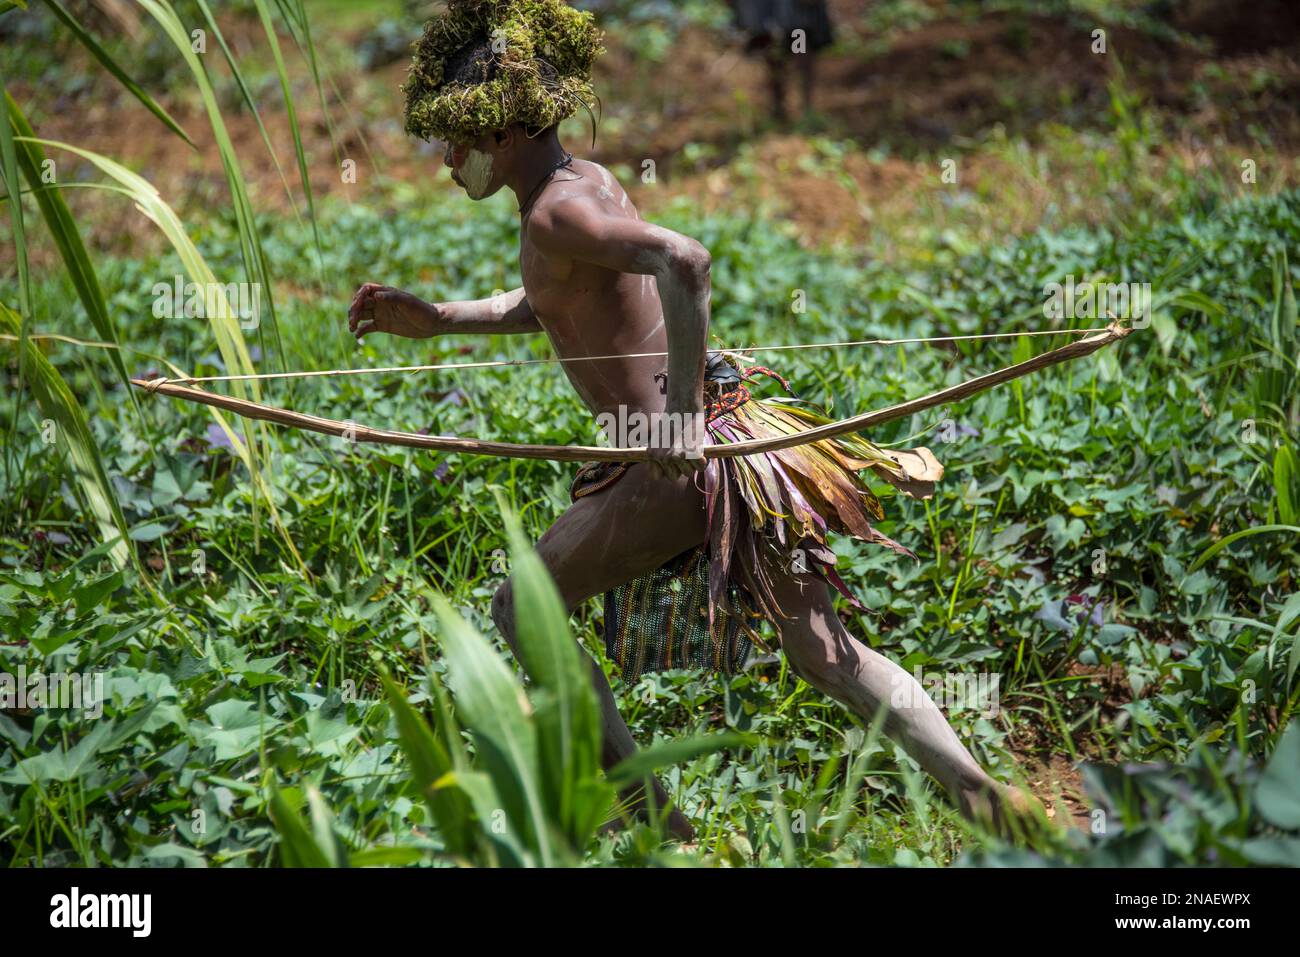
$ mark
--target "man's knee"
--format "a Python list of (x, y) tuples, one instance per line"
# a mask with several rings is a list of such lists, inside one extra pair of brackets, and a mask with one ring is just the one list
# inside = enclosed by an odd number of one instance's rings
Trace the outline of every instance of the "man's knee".
[(783, 643), (788, 662), (792, 670), (806, 682), (820, 689), (826, 689), (835, 677), (838, 670), (836, 662), (819, 643), (814, 642), (807, 644)]
[(845, 647), (832, 636), (822, 635), (807, 622), (797, 624), (792, 622), (781, 630), (781, 643), (789, 665), (794, 672), (807, 683), (841, 701), (851, 697), (856, 660), (852, 649)]

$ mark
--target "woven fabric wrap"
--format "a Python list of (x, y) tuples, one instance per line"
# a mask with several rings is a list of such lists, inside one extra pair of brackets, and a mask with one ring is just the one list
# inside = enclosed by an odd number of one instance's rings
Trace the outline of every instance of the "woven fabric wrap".
[[(835, 569), (837, 559), (826, 542), (831, 531), (879, 545), (914, 558), (914, 553), (872, 527), (885, 513), (861, 474), (868, 469), (909, 496), (928, 499), (944, 469), (927, 449), (885, 450), (854, 434), (768, 453), (712, 460), (703, 474), (708, 531), (706, 541), (649, 574), (605, 593), (605, 643), (607, 656), (618, 664), (625, 680), (634, 682), (643, 672), (695, 667), (730, 674), (742, 668), (752, 647), (773, 651), (758, 630), (763, 620), (776, 621), (786, 616), (776, 600), (774, 584), (782, 577), (812, 575), (835, 587), (856, 607), (861, 607)], [(756, 374), (769, 375), (789, 391), (789, 384), (772, 370), (756, 366), (740, 369), (729, 361), (710, 360), (705, 386), (708, 443), (722, 444), (797, 433), (830, 421), (824, 416), (781, 399), (753, 399), (741, 380), (752, 381)], [(621, 479), (630, 466), (625, 463), (591, 463), (581, 467), (570, 490), (574, 500), (599, 492)]]
[[(651, 573), (612, 589), (604, 594), (604, 642), (606, 656), (618, 666), (623, 680), (632, 685), (644, 673), (683, 667), (732, 674), (741, 671), (754, 645), (747, 633), (757, 626), (761, 616), (747, 608), (741, 590), (732, 584), (722, 605), (714, 609), (712, 624), (709, 619), (709, 557), (705, 544), (683, 553)], [(627, 472), (628, 464), (600, 462), (581, 466), (570, 489), (573, 501), (597, 493), (618, 481)], [(750, 626), (742, 629), (742, 620)]]
[(724, 606), (715, 608), (711, 627), (709, 619), (709, 556), (702, 546), (684, 553), (650, 574), (608, 592), (605, 596), (604, 620), (606, 655), (619, 666), (624, 682), (635, 683), (642, 673), (675, 668), (692, 668), (732, 675), (743, 668), (753, 644), (740, 624), (745, 614), (737, 588), (730, 588)]

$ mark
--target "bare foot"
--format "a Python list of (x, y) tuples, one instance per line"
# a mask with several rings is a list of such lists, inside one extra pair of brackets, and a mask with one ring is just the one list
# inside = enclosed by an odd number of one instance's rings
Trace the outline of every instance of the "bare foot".
[(959, 805), (963, 816), (988, 828), (1004, 838), (1020, 838), (1048, 821), (1047, 813), (1040, 801), (1029, 792), (1019, 787), (999, 784), (962, 790)]
[[(643, 790), (639, 788), (632, 788), (619, 794), (624, 803), (615, 817), (600, 828), (600, 833), (614, 833), (624, 829), (626, 819), (633, 819), (648, 823), (650, 816)], [(695, 831), (688, 818), (676, 807), (670, 806), (664, 823), (671, 839), (685, 843), (695, 842)], [(669, 803), (666, 793), (662, 792), (662, 788), (655, 787), (660, 792), (657, 807), (662, 808)]]
[(666, 823), (669, 833), (683, 844), (683, 849), (696, 849), (694, 828), (686, 817), (678, 809), (672, 808)]

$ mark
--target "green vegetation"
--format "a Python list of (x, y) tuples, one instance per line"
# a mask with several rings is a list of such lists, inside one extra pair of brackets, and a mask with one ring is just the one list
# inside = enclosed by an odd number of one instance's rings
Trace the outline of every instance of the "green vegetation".
[[(730, 680), (675, 671), (613, 686), (645, 754), (613, 776), (597, 775), (590, 699), (569, 634), (598, 651), (599, 602), (565, 622), (527, 547), (566, 504), (571, 469), (558, 463), (431, 455), (255, 426), (193, 406), (130, 394), (126, 377), (414, 363), (548, 355), (540, 336), (424, 343), (369, 338), (360, 350), (346, 331), (346, 305), (360, 280), (376, 279), (445, 301), (516, 286), (517, 216), (504, 195), (477, 206), (443, 189), (390, 182), (363, 204), (320, 196), (302, 217), (256, 215), (244, 171), (265, 160), (220, 150), (231, 203), (180, 213), (131, 169), (31, 129), (15, 96), (0, 143), (14, 253), (0, 286), (0, 347), (9, 400), (0, 404), (0, 672), (102, 674), (103, 711), (0, 708), (0, 852), (6, 865), (530, 864), (561, 863), (779, 865), (1007, 863), (1300, 864), (1300, 735), (1291, 722), (1300, 701), (1300, 339), (1296, 302), (1300, 191), (1237, 194), (1215, 175), (1164, 176), (1139, 104), (1117, 101), (1111, 129), (1080, 134), (1117, 166), (1098, 174), (1130, 192), (1092, 195), (1108, 211), (998, 239), (973, 229), (919, 238), (885, 262), (848, 243), (810, 250), (760, 209), (703, 210), (687, 198), (663, 203), (656, 220), (698, 238), (713, 253), (714, 336), (727, 346), (1044, 329), (1044, 285), (1054, 282), (1150, 282), (1150, 324), (1117, 348), (870, 436), (876, 443), (926, 442), (948, 468), (932, 502), (891, 498), (882, 531), (919, 552), (917, 564), (843, 540), (836, 547), (870, 611), (845, 618), (873, 646), (920, 673), (999, 676), (998, 713), (951, 710), (956, 730), (996, 776), (1029, 779), (1062, 827), (1013, 847), (967, 827), (903, 752), (772, 661)], [(276, 405), (368, 425), (544, 443), (592, 443), (597, 432), (555, 366), (443, 374), (270, 381), (249, 394)], [(886, 404), (1019, 360), (1060, 340), (1028, 339), (786, 353), (773, 363), (836, 417)], [(89, 251), (63, 196), (93, 190), (41, 189), (41, 160), (74, 147), (86, 161), (84, 178), (160, 240), (145, 250)], [(241, 329), (232, 303), (208, 318), (154, 318), (155, 286), (177, 277), (272, 279), (275, 306), (256, 330)], [(662, 763), (664, 783), (698, 827), (700, 848), (680, 851), (647, 824), (608, 834), (614, 790)], [(260, 106), (309, 93), (280, 77), (311, 70), (312, 38), (298, 4), (254, 4), (251, 23), (290, 42), (244, 82)], [(526, 646), (553, 656), (556, 668), (524, 687), (486, 612), (506, 566), (522, 575)], [(230, 76), (190, 112), (166, 110), (186, 132), (221, 127)], [(821, 145), (808, 162), (843, 172), (847, 147)], [(974, 191), (953, 202), (995, 203)], [(205, 61), (188, 65), (199, 90)]]

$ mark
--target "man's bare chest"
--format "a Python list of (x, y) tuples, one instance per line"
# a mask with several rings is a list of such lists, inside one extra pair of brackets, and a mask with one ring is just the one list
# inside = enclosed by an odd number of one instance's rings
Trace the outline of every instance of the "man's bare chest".
[(528, 300), (535, 310), (547, 303), (566, 294), (574, 270), (572, 261), (565, 262), (546, 255), (529, 243), (526, 232), (521, 239), (519, 262), (522, 281)]
[(526, 297), (535, 314), (545, 327), (560, 323), (568, 325), (585, 314), (598, 310), (602, 303), (606, 305), (616, 290), (618, 275), (607, 270), (570, 260), (561, 260), (530, 247), (525, 240), (520, 251), (520, 270)]

